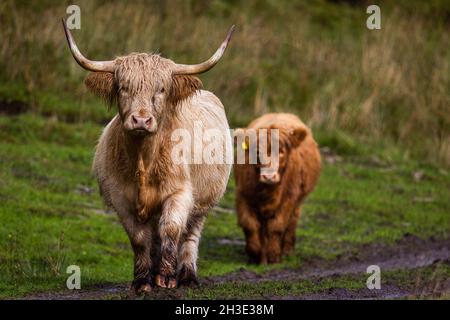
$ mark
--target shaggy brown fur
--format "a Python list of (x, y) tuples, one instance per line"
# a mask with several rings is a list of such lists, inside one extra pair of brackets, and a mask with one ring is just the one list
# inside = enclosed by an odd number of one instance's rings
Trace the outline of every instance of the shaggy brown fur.
[[(236, 182), (236, 203), (239, 225), (243, 228), (246, 239), (246, 250), (251, 262), (260, 263), (278, 263), (283, 255), (287, 255), (294, 249), (296, 224), (302, 210), (299, 206), (303, 200), (313, 189), (318, 179), (321, 166), (320, 153), (310, 131), (295, 115), (280, 113), (276, 114), (267, 114), (251, 122), (247, 129), (269, 129), (279, 129), (279, 151), (280, 155), (278, 172), (280, 180), (278, 183), (268, 184), (261, 181), (261, 164), (234, 164), (234, 171)], [(268, 139), (266, 148), (270, 149), (270, 139)], [(246, 134), (245, 130), (238, 134)]]

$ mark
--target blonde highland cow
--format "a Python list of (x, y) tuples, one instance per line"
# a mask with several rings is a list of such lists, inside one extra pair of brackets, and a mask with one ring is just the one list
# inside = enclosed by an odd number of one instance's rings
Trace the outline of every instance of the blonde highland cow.
[(170, 288), (197, 283), (197, 270), (196, 263), (200, 236), (207, 211), (218, 202), (225, 190), (231, 167), (230, 163), (208, 164), (174, 163), (170, 153), (174, 145), (170, 133), (179, 128), (192, 132), (195, 121), (200, 122), (204, 130), (218, 129), (230, 140), (229, 129), (223, 105), (213, 93), (201, 89), (202, 83), (195, 75), (208, 71), (218, 62), (225, 50), (232, 34), (233, 26), (218, 51), (208, 60), (196, 65), (182, 65), (152, 53), (134, 53), (108, 61), (90, 61), (80, 53), (69, 30), (63, 22), (65, 32), (72, 55), (81, 67), (91, 72), (85, 81), (88, 88), (111, 104), (118, 105), (118, 113), (104, 129), (96, 149), (93, 165), (93, 170), (106, 204), (116, 211), (129, 237), (134, 253), (134, 280), (131, 287), (138, 293), (149, 292), (153, 285)]

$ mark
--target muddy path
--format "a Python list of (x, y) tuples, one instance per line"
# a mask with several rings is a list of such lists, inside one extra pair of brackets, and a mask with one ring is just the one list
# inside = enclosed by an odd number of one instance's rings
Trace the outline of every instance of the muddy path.
[[(237, 282), (244, 282), (255, 283), (267, 281), (289, 281), (308, 280), (319, 281), (323, 279), (349, 275), (365, 274), (368, 265), (378, 265), (382, 271), (403, 270), (410, 270), (434, 265), (438, 263), (450, 264), (450, 239), (444, 240), (437, 240), (433, 239), (423, 240), (407, 234), (403, 239), (394, 245), (372, 244), (360, 247), (356, 252), (350, 252), (333, 261), (321, 259), (313, 259), (306, 261), (301, 269), (289, 269), (273, 270), (263, 273), (256, 273), (243, 268), (235, 272), (220, 276), (206, 277), (200, 280), (200, 286), (205, 287), (211, 287), (220, 283)], [(319, 299), (389, 299), (411, 297), (424, 297), (432, 295), (450, 295), (450, 279), (446, 279), (442, 284), (422, 284), (420, 288), (407, 288), (391, 284), (383, 284), (381, 290), (370, 290), (366, 289), (352, 290), (341, 288), (332, 288), (324, 291), (300, 295), (284, 296), (267, 295), (259, 299), (296, 299), (300, 300)], [(105, 284), (84, 290), (42, 293), (28, 296), (24, 299), (132, 299), (136, 298), (129, 290), (129, 284)], [(185, 299), (186, 289), (181, 288), (173, 290), (155, 288), (147, 298), (154, 299)]]

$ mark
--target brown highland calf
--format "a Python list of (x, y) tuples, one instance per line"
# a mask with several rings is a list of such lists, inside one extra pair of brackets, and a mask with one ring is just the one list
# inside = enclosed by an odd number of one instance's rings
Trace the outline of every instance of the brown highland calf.
[[(172, 288), (179, 284), (197, 283), (197, 255), (200, 236), (207, 211), (218, 202), (225, 190), (232, 164), (221, 163), (215, 164), (196, 163), (192, 165), (186, 153), (180, 163), (174, 159), (172, 151), (177, 145), (171, 138), (176, 129), (186, 130), (192, 137), (195, 125), (199, 124), (203, 130), (214, 129), (220, 131), (230, 145), (231, 139), (223, 105), (213, 93), (201, 89), (202, 83), (195, 75), (208, 71), (219, 61), (230, 39), (232, 30), (215, 54), (208, 61), (195, 65), (184, 65), (151, 53), (134, 53), (108, 61), (90, 61), (82, 55), (76, 45), (70, 32), (64, 23), (65, 33), (73, 56), (80, 65), (91, 72), (85, 82), (89, 89), (109, 102), (118, 106), (118, 113), (104, 129), (97, 146), (93, 164), (93, 171), (106, 204), (115, 210), (130, 240), (134, 253), (134, 280), (132, 286), (137, 292), (149, 292), (153, 284), (162, 287)], [(193, 148), (201, 147), (202, 142)]]
[[(237, 130), (234, 135), (244, 141), (242, 147), (245, 151), (246, 164), (234, 164), (234, 171), (236, 182), (236, 203), (239, 225), (243, 228), (246, 239), (246, 251), (252, 263), (276, 263), (281, 261), (282, 255), (286, 255), (294, 250), (296, 236), (295, 231), (301, 208), (300, 204), (313, 189), (319, 177), (321, 166), (321, 160), (319, 150), (310, 130), (298, 117), (292, 114), (280, 113), (270, 113), (256, 119), (249, 124), (248, 128)], [(255, 146), (249, 145), (249, 128), (257, 131), (258, 146), (260, 129), (268, 129), (263, 132), (266, 138), (266, 150), (262, 154), (270, 154), (271, 144), (270, 134), (272, 129), (278, 129), (279, 135), (278, 143), (279, 147), (278, 168), (265, 171), (260, 169), (267, 169), (274, 164), (269, 161), (261, 161), (259, 156), (256, 164), (249, 164), (249, 152)], [(260, 156), (262, 150), (258, 150)]]

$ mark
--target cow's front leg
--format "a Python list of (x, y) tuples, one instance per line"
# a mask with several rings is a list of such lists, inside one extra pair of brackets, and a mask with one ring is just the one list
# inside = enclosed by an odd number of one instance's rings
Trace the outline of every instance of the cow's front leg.
[(295, 207), (295, 203), (291, 200), (287, 199), (281, 206), (274, 216), (267, 220), (265, 240), (266, 248), (267, 263), (278, 263), (281, 261), (282, 249), (282, 240), (288, 226), (288, 222)]
[(238, 215), (238, 223), (243, 229), (245, 235), (246, 241), (246, 252), (249, 258), (249, 263), (261, 263), (263, 256), (262, 244), (260, 236), (261, 232), (261, 224), (255, 211), (246, 203), (244, 199), (240, 199), (238, 195), (236, 203)]
[(293, 251), (295, 247), (297, 222), (301, 212), (301, 208), (299, 207), (300, 208), (295, 208), (288, 223), (287, 228), (283, 237), (282, 246), (282, 251), (283, 255), (288, 255), (293, 252)]
[(161, 287), (173, 288), (177, 286), (176, 278), (176, 274), (178, 251), (178, 247), (181, 235), (184, 231), (186, 227), (187, 219), (192, 208), (193, 202), (192, 192), (190, 187), (185, 187), (171, 196), (164, 202), (161, 216), (159, 224), (159, 230), (161, 242), (161, 259), (158, 273), (155, 278), (155, 284)]
[(135, 217), (129, 215), (125, 217), (121, 215), (121, 221), (127, 233), (134, 252), (134, 279), (132, 283), (132, 289), (138, 294), (144, 294), (151, 291), (151, 262), (150, 257), (151, 233), (149, 225), (138, 222)]
[(178, 277), (178, 284), (181, 286), (185, 286), (198, 285), (197, 272), (197, 265), (198, 249), (201, 233), (207, 210), (194, 211), (193, 213), (189, 218), (187, 223), (186, 230), (181, 241), (179, 254)]

